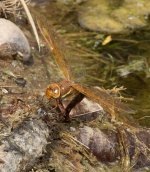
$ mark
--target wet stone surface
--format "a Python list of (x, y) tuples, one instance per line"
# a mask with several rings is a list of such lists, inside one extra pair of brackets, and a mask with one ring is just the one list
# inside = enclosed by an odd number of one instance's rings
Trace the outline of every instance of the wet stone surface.
[(148, 16), (150, 12), (150, 1), (148, 0), (139, 1), (137, 0), (133, 0), (127, 1), (129, 0), (120, 1), (122, 2), (115, 0), (117, 1), (101, 0), (94, 0), (92, 1), (88, 1), (84, 4), (82, 6), (79, 12), (79, 16), (78, 19), (81, 26), (85, 28), (90, 30), (103, 32), (106, 33), (123, 33), (135, 30), (136, 29), (144, 27), (148, 25)]

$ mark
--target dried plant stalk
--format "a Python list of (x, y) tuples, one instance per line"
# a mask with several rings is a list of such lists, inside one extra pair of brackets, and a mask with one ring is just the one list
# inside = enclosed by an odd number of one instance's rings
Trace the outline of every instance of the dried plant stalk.
[[(1, 15), (4, 15), (7, 19), (7, 15), (9, 14), (16, 15), (18, 13), (19, 15), (21, 8), (22, 10), (22, 4), (21, 6), (20, 0), (1, 0), (0, 5), (0, 11)], [(25, 0), (26, 3), (29, 3), (30, 0)]]

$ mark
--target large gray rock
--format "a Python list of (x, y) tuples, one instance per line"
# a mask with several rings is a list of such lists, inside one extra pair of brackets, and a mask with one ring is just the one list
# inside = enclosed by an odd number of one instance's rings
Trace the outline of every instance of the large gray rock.
[(2, 58), (6, 57), (10, 56), (9, 57), (19, 53), (23, 56), (23, 62), (26, 63), (30, 62), (32, 61), (30, 47), (27, 39), (21, 29), (12, 22), (8, 20), (1, 18), (0, 19), (0, 57)]
[(1, 140), (0, 151), (0, 172), (20, 172), (25, 170), (34, 165), (34, 164), (39, 157), (42, 156), (43, 152), (44, 151), (47, 144), (47, 140), (49, 136), (49, 131), (47, 126), (43, 120), (39, 119), (31, 119), (26, 121), (25, 121), (17, 128), (7, 137), (5, 139)]

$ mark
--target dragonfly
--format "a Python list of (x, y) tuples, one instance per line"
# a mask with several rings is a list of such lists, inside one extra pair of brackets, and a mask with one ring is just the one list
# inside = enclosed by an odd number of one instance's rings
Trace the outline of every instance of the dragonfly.
[[(111, 94), (110, 91), (107, 90), (103, 88), (95, 89), (90, 87), (84, 86), (81, 84), (74, 81), (72, 76), (71, 71), (66, 59), (70, 57), (70, 54), (66, 44), (64, 42), (62, 38), (56, 32), (53, 25), (52, 25), (49, 20), (47, 25), (47, 21), (40, 17), (41, 18), (37, 18), (37, 22), (40, 32), (48, 46), (58, 67), (62, 72), (64, 77), (64, 80), (63, 80), (58, 83), (52, 83), (47, 86), (45, 93), (46, 97), (50, 100), (52, 99), (56, 100), (57, 104), (57, 106), (60, 110), (62, 115), (66, 121), (70, 120), (69, 114), (72, 108), (73, 108), (86, 97), (103, 107), (104, 111), (111, 115), (110, 116), (112, 120), (116, 120), (117, 115), (120, 113), (132, 113), (132, 111), (126, 103), (122, 102), (120, 98), (115, 95)], [(77, 95), (73, 98), (67, 106), (68, 107), (64, 108), (63, 103), (63, 98), (67, 95), (69, 95), (76, 90)]]

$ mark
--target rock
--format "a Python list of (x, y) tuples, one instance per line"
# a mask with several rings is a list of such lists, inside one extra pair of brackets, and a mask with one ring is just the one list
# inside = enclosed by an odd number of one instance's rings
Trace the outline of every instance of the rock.
[(0, 171), (3, 172), (15, 172), (24, 171), (24, 170), (29, 168), (34, 165), (37, 159), (41, 156), (42, 156), (43, 152), (45, 149), (47, 144), (47, 140), (49, 136), (49, 132), (48, 128), (44, 122), (42, 120), (38, 119), (32, 119), (25, 121), (17, 128), (7, 137), (2, 140), (1, 139), (0, 152), (0, 162), (1, 160), (0, 167)]
[(29, 43), (23, 32), (22, 32), (20, 28), (10, 21), (2, 18), (0, 18), (0, 57), (3, 58), (7, 57), (11, 57), (15, 55), (20, 54), (22, 57), (23, 55), (23, 63), (28, 64), (33, 62), (32, 55), (31, 57), (31, 52), (30, 48)]
[[(103, 116), (104, 112), (105, 113), (102, 107), (98, 104), (86, 98), (85, 98), (73, 108), (70, 113), (70, 118), (76, 118), (80, 120), (85, 122), (86, 121), (91, 121), (95, 119), (99, 116)], [(63, 104), (66, 109), (67, 104), (68, 106), (68, 101), (66, 100), (64, 100)]]
[(132, 73), (136, 73), (136, 76), (139, 72), (139, 74), (146, 73), (145, 70), (146, 66), (145, 61), (144, 59), (136, 59), (138, 60), (134, 59), (136, 60), (131, 60), (128, 64), (122, 65), (116, 69), (117, 74), (121, 77), (126, 77), (130, 74)]
[[(98, 160), (106, 163), (110, 162), (114, 162), (121, 158), (122, 158), (122, 153), (121, 151), (122, 147), (126, 148), (125, 152), (128, 152), (128, 156), (127, 154), (125, 155), (130, 157), (130, 163), (134, 162), (133, 167), (138, 168), (144, 167), (146, 166), (150, 166), (149, 154), (150, 142), (150, 134), (149, 130), (141, 128), (137, 128), (133, 130), (126, 127), (126, 126), (123, 125), (121, 126), (116, 127), (116, 129), (105, 129), (93, 128), (86, 126), (82, 128), (80, 128), (80, 131), (77, 137), (80, 142), (90, 149), (92, 153), (96, 156)], [(138, 149), (138, 153), (137, 155), (137, 151)], [(121, 143), (121, 148), (120, 146)]]
[(94, 1), (89, 1), (85, 2), (79, 11), (79, 15), (78, 20), (81, 26), (90, 30), (103, 32), (106, 33), (123, 33), (127, 32), (140, 28), (144, 27), (148, 24), (147, 20), (150, 13), (150, 1), (148, 0), (144, 0), (140, 2), (137, 0), (125, 0), (121, 2), (116, 0), (115, 1), (103, 0), (92, 0)]
[(79, 139), (83, 144), (90, 148), (90, 149), (97, 158), (101, 161), (107, 162), (111, 162), (116, 160), (118, 156), (118, 151), (116, 147), (117, 143), (117, 141), (116, 143), (117, 138), (113, 136), (110, 137), (103, 132), (97, 128), (93, 128), (86, 126), (82, 127), (84, 128), (80, 128)]

